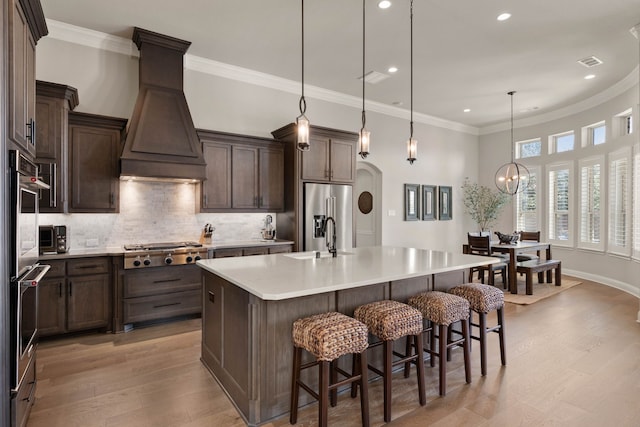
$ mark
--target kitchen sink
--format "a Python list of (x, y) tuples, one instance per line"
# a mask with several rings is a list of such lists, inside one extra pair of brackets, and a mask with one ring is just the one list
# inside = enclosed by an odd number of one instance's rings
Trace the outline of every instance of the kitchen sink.
[[(284, 256), (295, 259), (300, 260), (307, 260), (321, 258), (331, 258), (332, 254), (327, 251), (319, 252), (319, 258), (317, 255), (318, 252), (312, 251), (306, 252), (297, 252), (284, 254)], [(337, 257), (339, 257), (353, 254), (352, 252), (342, 251), (337, 251)]]

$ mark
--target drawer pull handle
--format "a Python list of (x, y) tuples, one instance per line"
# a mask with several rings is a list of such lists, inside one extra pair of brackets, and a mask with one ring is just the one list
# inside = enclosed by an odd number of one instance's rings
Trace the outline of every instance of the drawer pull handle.
[(152, 283), (164, 283), (173, 282), (177, 282), (181, 280), (180, 278), (175, 278), (175, 279), (157, 280)]
[(162, 304), (158, 305), (154, 305), (154, 308), (159, 308), (173, 306), (182, 304), (180, 302), (176, 302), (174, 303)]
[(77, 267), (79, 269), (90, 269), (100, 267), (99, 265), (82, 265)]

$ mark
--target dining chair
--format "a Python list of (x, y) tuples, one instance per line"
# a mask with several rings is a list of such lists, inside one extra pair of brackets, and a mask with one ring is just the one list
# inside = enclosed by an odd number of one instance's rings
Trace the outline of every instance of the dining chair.
[(496, 273), (500, 272), (502, 278), (503, 286), (506, 290), (508, 283), (507, 276), (508, 260), (503, 256), (491, 253), (491, 247), (490, 236), (476, 236), (469, 233), (468, 236), (468, 253), (473, 255), (488, 256), (492, 256), (503, 260), (498, 263), (471, 268), (469, 272), (469, 281), (472, 281), (474, 272), (478, 271), (478, 277), (483, 284), (485, 271), (489, 271), (488, 278), (488, 284), (493, 286)]
[[(520, 237), (520, 241), (540, 242), (540, 238), (541, 232), (539, 231), (534, 232), (524, 231), (519, 232)], [(540, 250), (538, 250), (535, 255), (528, 253), (521, 253), (517, 254), (517, 258), (516, 261), (519, 262), (527, 261), (540, 258)]]

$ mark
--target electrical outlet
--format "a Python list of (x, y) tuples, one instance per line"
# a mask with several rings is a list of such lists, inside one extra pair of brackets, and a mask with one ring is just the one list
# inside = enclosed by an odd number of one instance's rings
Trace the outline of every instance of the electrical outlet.
[(391, 217), (396, 216), (396, 211), (394, 210), (388, 210), (388, 217), (389, 215)]
[(87, 239), (86, 242), (86, 247), (97, 247), (99, 244), (99, 239), (95, 238), (93, 239)]

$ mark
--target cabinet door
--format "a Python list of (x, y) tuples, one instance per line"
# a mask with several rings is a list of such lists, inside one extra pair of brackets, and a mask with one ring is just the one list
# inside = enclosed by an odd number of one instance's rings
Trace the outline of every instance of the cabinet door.
[(258, 149), (254, 147), (247, 147), (234, 145), (232, 148), (232, 188), (233, 194), (232, 207), (236, 209), (254, 209), (258, 207), (258, 181), (259, 177), (258, 172)]
[(305, 180), (328, 181), (330, 177), (330, 151), (329, 153), (330, 143), (329, 139), (323, 138), (310, 138), (310, 150), (302, 153), (301, 179)]
[(9, 1), (10, 8), (9, 17), (9, 98), (9, 139), (19, 147), (35, 157), (35, 141), (29, 137), (28, 123), (35, 118), (35, 43), (33, 39), (24, 13), (18, 0)]
[(37, 96), (36, 101), (37, 141), (37, 145), (36, 156), (38, 160), (43, 159), (55, 160), (61, 158), (62, 130), (64, 115), (62, 107), (62, 102), (53, 98), (41, 96)]
[(218, 364), (222, 364), (222, 326), (222, 314), (223, 300), (222, 289), (219, 278), (211, 274), (205, 274), (204, 278), (203, 295), (202, 299), (203, 303), (202, 320), (203, 327), (202, 330), (202, 351), (208, 353)]
[(74, 125), (69, 128), (70, 135), (69, 148), (69, 177), (71, 188), (69, 212), (101, 212), (105, 213), (118, 211), (118, 169), (120, 134), (118, 130), (96, 128), (79, 125)]
[(259, 207), (263, 209), (276, 210), (282, 210), (284, 207), (284, 153), (282, 150), (260, 149), (260, 186)]
[(355, 143), (348, 141), (344, 141), (336, 139), (331, 139), (331, 168), (330, 177), (332, 181), (347, 182), (355, 182)]
[(103, 327), (108, 326), (110, 316), (109, 303), (110, 277), (107, 273), (102, 275), (82, 276), (72, 277), (68, 278), (67, 301), (67, 316), (68, 330), (70, 331)]
[(201, 210), (206, 211), (212, 209), (231, 209), (231, 167), (232, 151), (230, 145), (226, 144), (208, 143), (203, 143), (203, 152), (205, 161), (207, 165), (206, 170), (206, 179), (201, 186), (202, 196)]
[(38, 329), (40, 337), (65, 333), (65, 302), (66, 286), (65, 279), (62, 277), (55, 279), (48, 279), (41, 281), (38, 285)]

